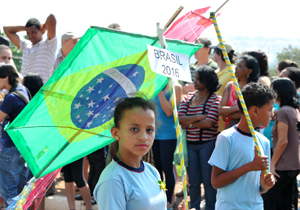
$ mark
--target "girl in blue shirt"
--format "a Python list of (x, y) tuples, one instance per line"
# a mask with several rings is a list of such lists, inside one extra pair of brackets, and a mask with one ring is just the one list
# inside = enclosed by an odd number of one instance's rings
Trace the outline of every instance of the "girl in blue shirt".
[(141, 161), (142, 157), (149, 151), (154, 141), (156, 125), (155, 124), (155, 106), (149, 101), (137, 97), (135, 98), (127, 98), (121, 101), (116, 107), (114, 114), (114, 121), (115, 125), (111, 129), (111, 133), (114, 139), (118, 141), (119, 147), (117, 154), (108, 166), (103, 171), (95, 188), (94, 193), (98, 206), (99, 210), (141, 210), (166, 210), (167, 203), (164, 183), (161, 182), (160, 176), (156, 169), (148, 163)]

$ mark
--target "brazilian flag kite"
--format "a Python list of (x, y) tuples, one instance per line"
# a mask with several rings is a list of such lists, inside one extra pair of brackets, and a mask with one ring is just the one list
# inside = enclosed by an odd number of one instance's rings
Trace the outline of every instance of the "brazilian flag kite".
[[(59, 66), (52, 76), (13, 122), (5, 128), (37, 179), (61, 167), (87, 155), (113, 142), (110, 130), (113, 124), (113, 115), (116, 104), (123, 98), (132, 97), (137, 95), (152, 98), (167, 84), (167, 78), (151, 71), (147, 51), (147, 44), (159, 47), (158, 38), (118, 31), (105, 28), (92, 27), (88, 30), (65, 59)], [(174, 40), (167, 40), (169, 50), (192, 56), (201, 46)]]

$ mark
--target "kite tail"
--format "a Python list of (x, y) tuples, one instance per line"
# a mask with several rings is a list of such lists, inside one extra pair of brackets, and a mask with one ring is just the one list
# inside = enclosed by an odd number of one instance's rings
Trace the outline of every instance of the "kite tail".
[(60, 168), (38, 179), (34, 177), (30, 180), (19, 195), (14, 198), (10, 199), (10, 204), (7, 208), (7, 210), (27, 210), (33, 204), (35, 204), (35, 210), (37, 209), (44, 196), (51, 185), (55, 179), (58, 173), (60, 172), (61, 168)]
[(23, 206), (26, 202), (30, 193), (35, 187), (35, 182), (36, 180), (34, 176), (27, 184), (23, 189), (21, 193), (17, 196), (9, 200), (9, 201), (7, 202), (11, 204), (6, 208), (9, 210), (22, 210), (23, 208)]

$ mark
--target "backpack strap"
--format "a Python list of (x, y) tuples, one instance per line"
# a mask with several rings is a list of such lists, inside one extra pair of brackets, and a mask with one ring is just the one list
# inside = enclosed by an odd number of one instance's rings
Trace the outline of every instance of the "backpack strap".
[[(31, 99), (32, 98), (30, 93), (28, 89), (24, 86), (25, 87), (29, 97), (29, 100), (22, 91), (16, 89), (16, 86), (12, 88), (11, 89), (10, 93), (16, 96), (24, 102), (26, 106), (30, 101)], [(14, 119), (9, 113), (6, 118), (7, 121), (12, 122)]]
[(28, 104), (30, 100), (25, 96), (23, 92), (19, 90), (14, 90), (16, 91), (10, 92), (19, 98), (27, 105)]

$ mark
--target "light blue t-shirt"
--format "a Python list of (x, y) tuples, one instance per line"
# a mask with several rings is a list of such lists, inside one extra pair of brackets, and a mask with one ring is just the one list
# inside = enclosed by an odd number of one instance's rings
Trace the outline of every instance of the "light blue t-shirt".
[[(238, 168), (252, 161), (253, 161), (255, 155), (254, 150), (255, 143), (250, 133), (246, 133), (240, 130), (235, 126), (234, 126), (220, 133), (217, 139), (215, 148), (209, 162), (210, 165), (215, 166), (227, 172)], [(217, 195), (216, 210), (241, 210), (239, 209), (248, 210), (263, 210), (263, 201), (260, 192), (260, 177), (261, 171), (251, 171), (237, 179), (237, 180), (223, 187), (218, 189)], [(270, 162), (270, 145), (268, 139), (258, 132), (255, 131), (261, 153), (265, 156), (268, 156)]]
[(166, 210), (167, 202), (165, 191), (161, 189), (158, 183), (160, 176), (156, 169), (148, 163), (141, 161), (141, 168), (133, 168), (123, 163), (115, 156), (113, 160), (104, 170), (101, 174), (100, 178), (94, 190), (94, 194), (99, 210)]

